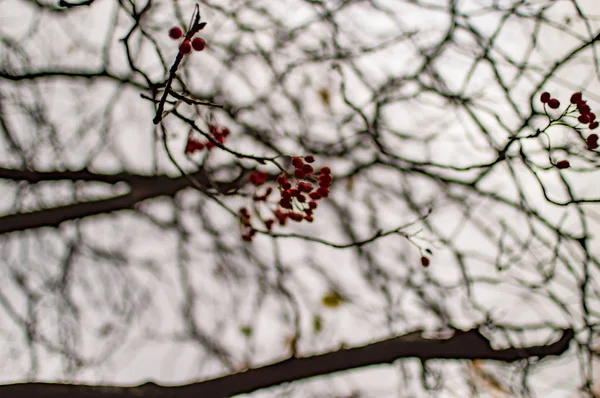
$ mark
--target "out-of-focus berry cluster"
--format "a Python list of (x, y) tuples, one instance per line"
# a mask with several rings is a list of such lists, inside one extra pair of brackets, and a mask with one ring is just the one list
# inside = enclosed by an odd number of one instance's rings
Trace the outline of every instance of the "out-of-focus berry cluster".
[[(191, 155), (197, 151), (201, 151), (205, 149), (209, 151), (217, 145), (211, 140), (200, 141), (192, 136), (189, 136), (186, 144), (185, 151), (185, 155)], [(214, 140), (215, 141), (220, 144), (223, 145), (226, 139), (230, 135), (230, 130), (226, 127), (220, 127), (214, 124), (209, 124), (209, 131)]]
[[(253, 224), (253, 219), (258, 219), (270, 233), (276, 222), (281, 226), (285, 226), (288, 220), (295, 222), (305, 221), (314, 222), (314, 212), (318, 206), (318, 201), (329, 196), (329, 192), (333, 179), (330, 168), (326, 166), (322, 167), (319, 171), (315, 171), (312, 164), (315, 160), (311, 155), (303, 157), (292, 157), (293, 172), (284, 172), (276, 177), (279, 197), (269, 201), (274, 190), (270, 185), (262, 192), (261, 187), (268, 182), (268, 174), (261, 171), (255, 171), (249, 174), (249, 180), (255, 187), (255, 192), (252, 198), (253, 202), (254, 214), (251, 214), (247, 207), (243, 207), (239, 210), (239, 214), (242, 230), (242, 239), (251, 242), (257, 231)], [(273, 217), (262, 219), (258, 206), (259, 203), (265, 203)]]

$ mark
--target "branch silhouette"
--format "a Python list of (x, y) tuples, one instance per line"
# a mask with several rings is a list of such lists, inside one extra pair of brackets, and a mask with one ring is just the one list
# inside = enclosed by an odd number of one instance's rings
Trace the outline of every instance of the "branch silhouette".
[(473, 360), (478, 359), (511, 362), (533, 357), (541, 358), (561, 355), (567, 350), (574, 336), (572, 328), (563, 330), (562, 335), (556, 342), (551, 344), (516, 348), (494, 349), (487, 338), (480, 333), (477, 328), (466, 331), (457, 330), (449, 339), (427, 339), (422, 337), (420, 331), (358, 347), (346, 349), (308, 357), (292, 358), (276, 363), (234, 374), (186, 385), (174, 386), (162, 386), (151, 382), (132, 387), (125, 387), (44, 383), (24, 383), (0, 386), (0, 396), (31, 396), (43, 398), (76, 397), (97, 398), (142, 396), (146, 398), (161, 397), (186, 398), (209, 397), (227, 397), (275, 386), (280, 384), (356, 368), (389, 363), (406, 358), (417, 358), (423, 361), (435, 359), (456, 360)]

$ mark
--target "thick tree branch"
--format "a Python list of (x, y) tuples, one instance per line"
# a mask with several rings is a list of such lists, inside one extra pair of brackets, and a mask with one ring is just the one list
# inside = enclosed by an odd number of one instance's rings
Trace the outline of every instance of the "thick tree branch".
[(476, 328), (468, 331), (457, 331), (450, 339), (426, 339), (418, 332), (374, 343), (366, 346), (340, 350), (310, 357), (289, 359), (281, 362), (214, 379), (186, 385), (168, 387), (149, 383), (133, 387), (125, 387), (74, 385), (46, 383), (24, 383), (0, 386), (0, 396), (15, 397), (22, 396), (46, 398), (73, 397), (98, 398), (121, 397), (143, 397), (147, 398), (162, 397), (185, 398), (212, 397), (210, 398), (227, 397), (298, 380), (366, 366), (390, 363), (403, 358), (418, 358), (422, 360), (441, 359), (493, 360), (510, 362), (532, 357), (540, 358), (559, 355), (565, 352), (574, 336), (574, 332), (569, 329), (562, 331), (562, 336), (557, 342), (547, 345), (494, 350), (488, 341)]
[(78, 203), (25, 213), (13, 214), (0, 217), (0, 234), (44, 227), (56, 227), (64, 222), (90, 216), (133, 208), (138, 203), (145, 200), (162, 196), (172, 196), (181, 190), (192, 185), (189, 178), (193, 179), (201, 186), (224, 193), (237, 189), (242, 185), (240, 179), (229, 182), (212, 184), (207, 175), (201, 169), (187, 177), (147, 176), (124, 173), (109, 175), (93, 173), (87, 170), (73, 171), (56, 171), (44, 172), (28, 171), (0, 168), (0, 179), (4, 179), (34, 183), (45, 181), (57, 181), (61, 180), (80, 181), (93, 181), (114, 184), (121, 182), (127, 182), (131, 188), (129, 193), (111, 198)]

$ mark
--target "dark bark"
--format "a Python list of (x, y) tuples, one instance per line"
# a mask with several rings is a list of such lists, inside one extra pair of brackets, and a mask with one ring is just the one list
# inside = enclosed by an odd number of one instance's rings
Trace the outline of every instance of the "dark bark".
[(113, 184), (124, 182), (130, 185), (130, 192), (110, 198), (77, 203), (24, 213), (13, 214), (0, 217), (0, 234), (44, 227), (57, 227), (63, 222), (100, 214), (109, 213), (122, 210), (131, 209), (137, 204), (145, 200), (165, 196), (173, 196), (181, 190), (193, 185), (190, 179), (194, 180), (198, 185), (215, 192), (224, 193), (237, 189), (242, 185), (239, 178), (232, 182), (218, 183), (213, 184), (202, 170), (188, 176), (170, 177), (162, 175), (156, 176), (148, 176), (125, 173), (113, 174), (101, 174), (93, 173), (87, 170), (73, 171), (58, 171), (40, 172), (0, 168), (0, 179), (37, 183), (45, 181), (78, 181), (99, 182)]
[(24, 383), (0, 386), (0, 396), (13, 397), (38, 397), (47, 398), (70, 397), (100, 398), (119, 397), (158, 397), (191, 398), (208, 397), (212, 398), (227, 397), (298, 380), (366, 366), (390, 363), (403, 358), (417, 358), (424, 361), (434, 359), (459, 360), (463, 359), (472, 360), (478, 359), (511, 362), (533, 357), (541, 358), (564, 354), (575, 334), (569, 329), (563, 330), (560, 339), (553, 344), (494, 350), (487, 339), (476, 329), (467, 331), (457, 331), (450, 339), (425, 339), (417, 332), (355, 348), (343, 349), (333, 352), (302, 358), (293, 358), (262, 367), (205, 381), (179, 386), (162, 386), (152, 383), (131, 387), (75, 385), (48, 383)]

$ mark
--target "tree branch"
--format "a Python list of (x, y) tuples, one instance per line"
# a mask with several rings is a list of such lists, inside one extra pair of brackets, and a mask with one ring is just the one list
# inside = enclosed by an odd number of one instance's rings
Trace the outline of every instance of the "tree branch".
[(0, 386), (0, 396), (14, 397), (23, 396), (46, 398), (73, 397), (99, 398), (120, 397), (140, 397), (149, 398), (160, 397), (189, 398), (208, 397), (215, 398), (232, 396), (303, 379), (366, 366), (390, 363), (403, 358), (417, 358), (423, 360), (441, 359), (494, 360), (505, 362), (511, 362), (533, 357), (541, 358), (560, 355), (565, 352), (574, 336), (573, 330), (569, 329), (563, 330), (560, 339), (554, 343), (546, 345), (494, 350), (488, 341), (476, 328), (468, 331), (456, 331), (450, 339), (425, 339), (417, 332), (374, 343), (361, 347), (340, 350), (310, 357), (288, 359), (281, 362), (210, 380), (179, 386), (162, 386), (152, 383), (131, 387), (76, 385), (45, 383), (24, 383)]
[(112, 174), (101, 174), (93, 173), (87, 170), (73, 171), (52, 171), (46, 172), (28, 171), (0, 168), (0, 179), (6, 179), (16, 181), (26, 181), (33, 183), (64, 180), (77, 181), (92, 181), (113, 184), (120, 182), (127, 182), (131, 188), (129, 193), (111, 198), (77, 203), (24, 213), (0, 216), (0, 234), (44, 227), (57, 227), (63, 222), (100, 214), (133, 208), (138, 203), (145, 200), (162, 196), (172, 196), (181, 190), (192, 185), (188, 177), (196, 181), (202, 186), (208, 189), (215, 189), (219, 192), (224, 193), (235, 189), (239, 189), (242, 184), (239, 178), (230, 182), (212, 183), (204, 171), (200, 170), (188, 176), (172, 177), (163, 175), (153, 176), (138, 175), (126, 173)]

